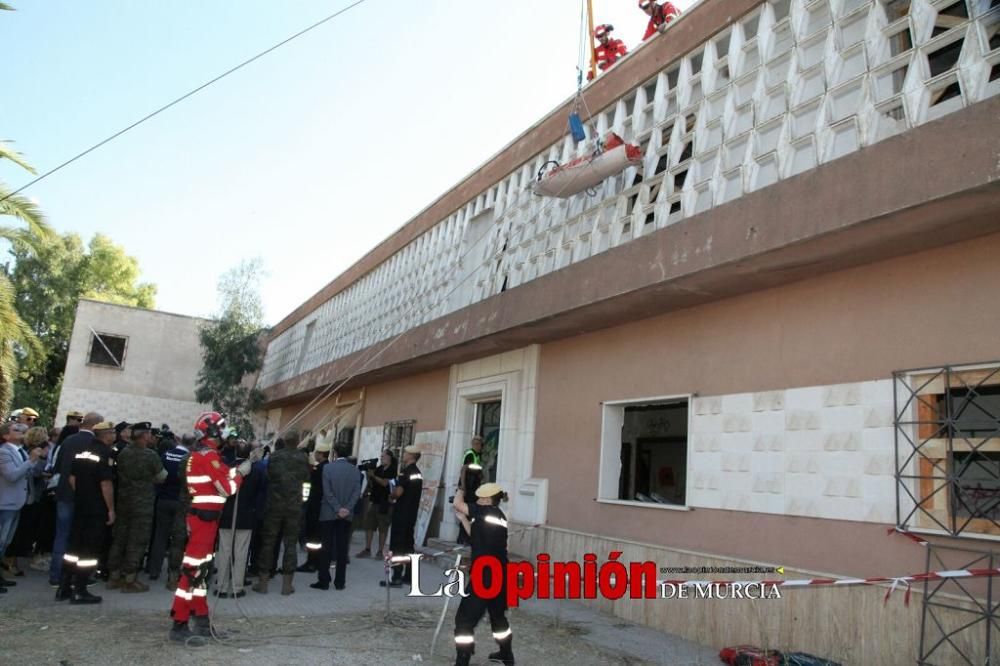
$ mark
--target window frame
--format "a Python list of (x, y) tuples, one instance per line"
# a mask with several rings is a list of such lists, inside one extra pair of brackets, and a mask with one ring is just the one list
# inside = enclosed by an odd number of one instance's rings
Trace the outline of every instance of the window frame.
[[(675, 511), (691, 511), (688, 482), (691, 478), (692, 453), (691, 444), (692, 404), (696, 393), (680, 394), (602, 401), (600, 448), (598, 460), (598, 487), (595, 501), (602, 504)], [(654, 503), (620, 499), (618, 490), (621, 471), (621, 428), (624, 424), (625, 407), (661, 404), (665, 405), (676, 404), (686, 402), (687, 413), (684, 504), (680, 505)]]
[[(127, 357), (130, 336), (126, 335), (104, 332), (100, 332), (92, 330), (86, 358), (86, 365), (97, 368), (112, 369), (120, 371), (124, 371), (125, 358)], [(117, 365), (100, 363), (92, 361), (93, 350), (96, 342), (98, 337), (103, 341), (105, 336), (119, 338), (124, 340), (121, 357), (118, 361)]]

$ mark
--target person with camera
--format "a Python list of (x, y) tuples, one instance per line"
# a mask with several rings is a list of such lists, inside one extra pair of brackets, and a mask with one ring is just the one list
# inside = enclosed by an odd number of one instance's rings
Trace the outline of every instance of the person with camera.
[(372, 555), (371, 547), (375, 530), (379, 535), (379, 546), (374, 558), (382, 559), (391, 521), (392, 509), (389, 490), (390, 481), (396, 477), (397, 467), (395, 458), (391, 450), (385, 449), (374, 466), (375, 460), (362, 461), (360, 467), (367, 475), (367, 487), (368, 507), (363, 519), (363, 525), (366, 532), (366, 544), (364, 549), (356, 554), (357, 557), (368, 557)]
[[(501, 571), (506, 572), (508, 560), (507, 542), (508, 534), (507, 517), (499, 507), (500, 503), (507, 500), (507, 495), (496, 482), (480, 485), (474, 496), (476, 500), (471, 504), (467, 503), (464, 489), (458, 489), (453, 502), (455, 515), (470, 534), (472, 566), (479, 557), (494, 557), (502, 564)], [(488, 613), (494, 638), (501, 649), (488, 656), (489, 660), (513, 666), (512, 633), (506, 614), (506, 580), (503, 580), (499, 594), (491, 599), (483, 599), (476, 595), (475, 586), (467, 585), (468, 596), (462, 598), (455, 617), (456, 666), (468, 666), (476, 644), (474, 638), (475, 628), (484, 614)], [(491, 568), (483, 568), (484, 586), (491, 589), (493, 585)]]
[[(415, 530), (423, 484), (423, 477), (417, 465), (421, 455), (420, 450), (415, 446), (404, 447), (402, 458), (403, 467), (397, 479), (390, 483), (390, 497), (394, 500), (389, 547), (392, 555), (392, 577), (388, 584), (391, 587), (400, 587), (405, 583), (411, 583), (411, 571), (409, 565), (409, 555), (415, 551)], [(383, 580), (379, 584), (384, 587), (387, 581)]]

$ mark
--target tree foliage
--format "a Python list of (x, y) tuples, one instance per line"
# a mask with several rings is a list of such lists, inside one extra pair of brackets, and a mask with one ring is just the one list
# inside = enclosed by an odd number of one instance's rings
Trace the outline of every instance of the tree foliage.
[(263, 275), (263, 264), (260, 258), (244, 261), (221, 276), (218, 285), (220, 311), (217, 319), (203, 328), (200, 333), (203, 361), (196, 389), (196, 398), (199, 402), (211, 404), (214, 409), (226, 414), (228, 424), (238, 430), (243, 437), (253, 437), (252, 414), (262, 406), (264, 397), (263, 392), (250, 385), (250, 378), (262, 368), (264, 352), (261, 342), (265, 328), (263, 324), (263, 311), (259, 290), (260, 280)]
[[(7, 275), (7, 266), (0, 270), (0, 411), (6, 413), (14, 395), (22, 361), (26, 359), (40, 362), (44, 355), (44, 349), (28, 323), (23, 320), (16, 305), (19, 299), (18, 292)], [(40, 246), (53, 236), (52, 230), (35, 202), (19, 194), (14, 194), (4, 183), (0, 183), (0, 239), (24, 249), (27, 254), (37, 252)], [(11, 148), (8, 143), (0, 141), (0, 161), (7, 160), (34, 174), (35, 170), (20, 153)], [(0, 9), (7, 10), (13, 9), (0, 2)]]
[(43, 353), (25, 359), (15, 385), (15, 395), (18, 406), (30, 405), (47, 417), (55, 414), (78, 302), (84, 298), (144, 308), (154, 307), (156, 288), (153, 284), (138, 282), (140, 274), (138, 261), (108, 237), (101, 234), (94, 235), (86, 246), (78, 234), (69, 233), (61, 235), (51, 235), (33, 246), (15, 240), (12, 247), (13, 265), (7, 271), (17, 293), (17, 311), (39, 342)]

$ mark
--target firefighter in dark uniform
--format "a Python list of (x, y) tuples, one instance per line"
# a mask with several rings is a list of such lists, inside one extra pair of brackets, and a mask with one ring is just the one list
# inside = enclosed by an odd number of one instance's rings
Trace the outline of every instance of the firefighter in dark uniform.
[[(474, 503), (467, 505), (464, 492), (460, 489), (456, 494), (453, 505), (457, 517), (470, 533), (471, 557), (473, 563), (478, 557), (491, 556), (498, 559), (505, 573), (508, 561), (507, 539), (508, 535), (506, 514), (499, 508), (500, 502), (508, 498), (498, 483), (485, 483), (477, 489)], [(455, 619), (456, 666), (467, 666), (474, 651), (474, 629), (484, 614), (488, 613), (494, 638), (501, 649), (489, 655), (490, 660), (513, 666), (512, 633), (506, 614), (506, 579), (501, 586), (499, 595), (492, 599), (483, 599), (477, 596), (471, 584), (467, 589), (468, 595), (461, 600)], [(490, 569), (484, 569), (484, 584), (488, 587), (492, 585)]]
[[(408, 555), (415, 552), (415, 528), (423, 486), (421, 473), (416, 464), (421, 454), (416, 446), (409, 446), (404, 449), (402, 457), (402, 470), (390, 490), (391, 497), (395, 500), (392, 518), (389, 549), (392, 555), (391, 559), (393, 571), (389, 586), (400, 587), (405, 583), (411, 583), (411, 574)], [(382, 580), (379, 585), (385, 586), (386, 582)]]
[[(481, 453), (483, 446), (483, 438), (477, 435), (470, 441), (470, 446), (463, 454), (462, 467), (460, 471), (459, 488), (463, 490), (466, 497), (474, 497), (477, 489), (482, 482), (483, 467), (482, 466)], [(457, 543), (464, 544), (469, 543), (469, 535), (464, 526), (460, 524), (460, 530)]]
[(56, 596), (57, 601), (69, 599), (72, 604), (93, 604), (101, 602), (101, 597), (90, 594), (87, 588), (88, 579), (98, 566), (98, 559), (103, 547), (105, 528), (111, 526), (115, 519), (112, 480), (113, 471), (110, 453), (115, 434), (114, 425), (109, 422), (102, 422), (93, 427), (95, 438), (75, 451), (70, 468), (69, 484), (73, 491), (74, 513), (70, 536), (64, 558), (61, 584)]
[(315, 445), (313, 456), (316, 464), (311, 469), (307, 494), (305, 491), (305, 526), (307, 558), (306, 562), (297, 568), (297, 572), (316, 572), (318, 564), (319, 553), (322, 548), (322, 529), (319, 522), (320, 510), (323, 498), (323, 469), (329, 462), (329, 453), (332, 447), (329, 442), (322, 440)]

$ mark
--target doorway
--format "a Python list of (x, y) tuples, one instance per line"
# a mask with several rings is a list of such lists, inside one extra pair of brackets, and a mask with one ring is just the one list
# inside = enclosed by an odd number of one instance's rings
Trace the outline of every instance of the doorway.
[(476, 403), (475, 424), (474, 433), (483, 438), (483, 447), (481, 455), (484, 471), (484, 482), (495, 482), (497, 478), (497, 470), (499, 454), (499, 442), (502, 405), (500, 400)]

